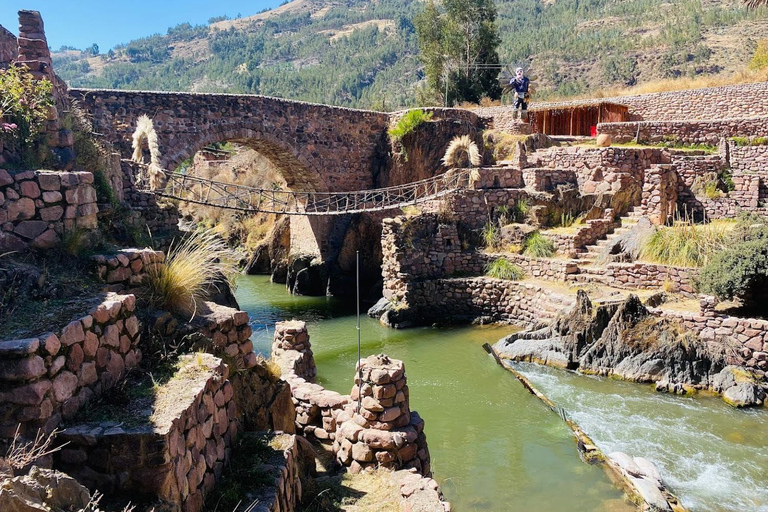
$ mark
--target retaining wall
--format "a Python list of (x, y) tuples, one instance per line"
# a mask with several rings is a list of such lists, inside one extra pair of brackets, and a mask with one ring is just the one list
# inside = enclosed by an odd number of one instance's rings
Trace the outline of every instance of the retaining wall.
[(24, 251), (30, 248), (48, 249), (60, 244), (64, 233), (77, 228), (92, 231), (97, 228), (97, 216), (96, 193), (93, 187), (93, 174), (85, 172), (67, 172), (33, 171), (10, 172), (0, 168), (0, 251)]
[(601, 123), (597, 125), (597, 133), (610, 135), (614, 143), (626, 143), (637, 139), (643, 142), (650, 143), (673, 141), (683, 144), (702, 144), (717, 145), (721, 138), (740, 136), (758, 136), (768, 134), (768, 117), (750, 117), (738, 119), (718, 119), (706, 121), (692, 121), (688, 120), (674, 121), (640, 121), (620, 123)]
[(679, 320), (683, 323), (685, 327), (695, 333), (703, 340), (711, 341), (720, 340), (727, 340), (733, 350), (730, 359), (729, 363), (743, 365), (763, 371), (768, 371), (768, 320), (736, 317), (717, 313), (713, 310), (717, 303), (712, 297), (703, 297), (701, 301), (701, 307), (698, 313), (683, 312), (653, 309), (654, 313)]
[(149, 416), (147, 425), (132, 428), (112, 422), (80, 425), (59, 433), (59, 440), (70, 443), (56, 456), (59, 467), (89, 487), (111, 495), (141, 496), (159, 499), (176, 506), (185, 512), (202, 512), (206, 495), (212, 491), (231, 455), (231, 450), (239, 429), (233, 388), (229, 380), (229, 368), (219, 359), (208, 354), (184, 355), (180, 367), (173, 379), (161, 387), (155, 399), (156, 412)]
[(90, 258), (94, 264), (98, 278), (104, 282), (114, 287), (113, 291), (133, 288), (141, 284), (149, 271), (159, 266), (162, 267), (165, 257), (164, 252), (148, 249), (125, 249), (109, 255), (96, 255)]
[(0, 438), (12, 438), (19, 423), (23, 435), (34, 435), (39, 427), (51, 432), (64, 419), (73, 417), (83, 405), (110, 388), (121, 379), (125, 372), (140, 363), (141, 353), (139, 348), (140, 324), (134, 312), (135, 300), (133, 295), (107, 294), (91, 313), (70, 323), (57, 333), (48, 333), (29, 339), (0, 341), (0, 383), (2, 383), (0, 414)]

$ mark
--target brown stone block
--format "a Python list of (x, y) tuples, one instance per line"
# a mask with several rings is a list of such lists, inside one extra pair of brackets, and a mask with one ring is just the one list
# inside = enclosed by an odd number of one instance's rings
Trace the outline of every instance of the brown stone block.
[(62, 371), (53, 381), (53, 395), (57, 402), (62, 403), (70, 398), (73, 394), (78, 384), (78, 379), (76, 375), (67, 371)]
[(45, 367), (44, 360), (38, 356), (34, 356), (22, 359), (0, 360), (0, 380), (13, 381), (26, 381), (33, 380), (44, 375), (47, 371)]
[(84, 359), (84, 353), (82, 348), (80, 344), (74, 344), (70, 350), (68, 356), (67, 363), (67, 367), (71, 372), (75, 373), (79, 370), (82, 363)]
[(85, 338), (85, 334), (82, 325), (79, 321), (73, 321), (64, 328), (60, 337), (61, 344), (65, 347), (71, 346), (73, 344), (82, 342)]
[(46, 394), (51, 388), (51, 382), (47, 380), (41, 380), (31, 384), (17, 387), (5, 392), (0, 392), (0, 402), (10, 403), (22, 405), (39, 405), (43, 400)]

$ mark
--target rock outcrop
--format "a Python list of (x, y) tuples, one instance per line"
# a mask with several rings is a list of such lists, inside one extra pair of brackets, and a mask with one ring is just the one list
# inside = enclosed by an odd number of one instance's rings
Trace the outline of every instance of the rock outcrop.
[(61, 472), (33, 467), (27, 475), (6, 479), (0, 483), (0, 509), (4, 512), (62, 512), (85, 509), (91, 498), (88, 490), (73, 478)]
[(732, 360), (732, 347), (724, 340), (704, 341), (685, 329), (681, 324), (671, 319), (653, 315), (641, 302), (637, 296), (632, 295), (622, 303), (610, 303), (594, 308), (585, 292), (580, 290), (577, 295), (577, 303), (571, 311), (556, 318), (550, 325), (513, 334), (502, 339), (495, 346), (501, 357), (576, 370), (584, 373), (616, 377), (635, 382), (655, 382), (657, 390), (684, 394), (699, 389), (708, 389), (722, 394), (725, 400), (735, 406), (761, 405), (766, 397), (766, 384), (760, 376), (748, 370), (728, 365)]

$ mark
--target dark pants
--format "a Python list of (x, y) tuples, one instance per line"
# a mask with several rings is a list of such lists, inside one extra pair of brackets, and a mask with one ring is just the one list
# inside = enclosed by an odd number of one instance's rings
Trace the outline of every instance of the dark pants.
[(522, 108), (522, 110), (527, 110), (528, 106), (528, 105), (524, 98), (518, 96), (515, 101), (514, 105), (515, 109)]

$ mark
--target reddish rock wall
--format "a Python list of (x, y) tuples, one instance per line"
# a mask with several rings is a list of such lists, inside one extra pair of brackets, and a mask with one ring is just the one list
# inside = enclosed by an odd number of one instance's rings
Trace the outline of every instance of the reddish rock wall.
[(0, 168), (0, 251), (23, 251), (29, 248), (46, 249), (53, 247), (61, 242), (61, 237), (66, 231), (77, 228), (92, 230), (97, 229), (97, 216), (96, 193), (93, 187), (93, 174), (84, 172), (62, 172), (38, 171), (8, 172)]
[(51, 432), (63, 419), (71, 418), (84, 405), (110, 388), (123, 377), (126, 371), (138, 364), (141, 358), (141, 352), (138, 347), (140, 336), (139, 322), (134, 313), (135, 299), (133, 295), (110, 295), (87, 315), (70, 323), (57, 333), (46, 333), (31, 339), (0, 341), (0, 379), (2, 383), (0, 425), (0, 438), (11, 438), (20, 423), (22, 435), (33, 435), (39, 427)]

